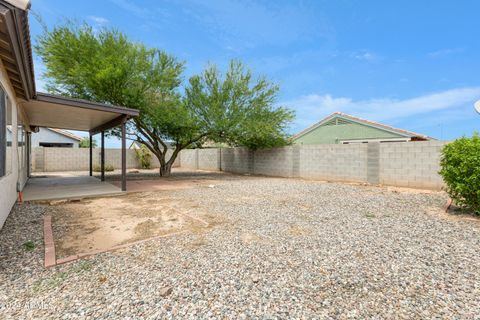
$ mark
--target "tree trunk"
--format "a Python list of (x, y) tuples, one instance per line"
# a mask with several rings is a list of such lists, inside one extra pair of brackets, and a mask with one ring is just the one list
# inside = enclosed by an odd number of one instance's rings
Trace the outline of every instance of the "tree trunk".
[(170, 161), (169, 161), (165, 163), (160, 165), (159, 173), (161, 177), (167, 177), (171, 175), (172, 162), (171, 164)]
[(174, 150), (170, 158), (167, 162), (166, 159), (166, 154), (163, 153), (157, 156), (158, 159), (160, 164), (159, 173), (161, 177), (167, 177), (171, 175), (171, 170), (180, 150)]

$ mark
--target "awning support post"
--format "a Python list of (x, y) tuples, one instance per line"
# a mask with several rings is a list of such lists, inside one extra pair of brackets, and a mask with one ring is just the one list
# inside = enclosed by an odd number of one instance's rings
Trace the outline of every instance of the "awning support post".
[(30, 178), (31, 176), (31, 160), (32, 156), (31, 154), (32, 150), (31, 145), (31, 132), (27, 131), (26, 134), (26, 145), (27, 169), (27, 178)]
[(101, 134), (101, 181), (105, 181), (105, 133), (102, 129)]
[(92, 176), (93, 174), (93, 141), (92, 134), (90, 134), (89, 137), (89, 175)]
[(122, 191), (126, 191), (127, 187), (126, 174), (126, 121), (126, 117), (122, 120), (121, 125), (121, 130), (122, 144), (121, 161), (121, 165), (122, 175), (121, 173), (122, 179)]

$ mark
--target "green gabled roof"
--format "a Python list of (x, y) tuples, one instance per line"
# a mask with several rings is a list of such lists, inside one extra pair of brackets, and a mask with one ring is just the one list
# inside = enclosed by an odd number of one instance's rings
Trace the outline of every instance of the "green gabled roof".
[(341, 112), (334, 112), (320, 121), (316, 123), (310, 127), (294, 135), (291, 139), (295, 140), (305, 135), (322, 126), (326, 126), (338, 124), (355, 123), (367, 126), (384, 131), (396, 134), (400, 136), (414, 138), (418, 138), (428, 140), (436, 140), (429, 136), (425, 135), (402, 129), (395, 128), (391, 126), (368, 120), (349, 115)]

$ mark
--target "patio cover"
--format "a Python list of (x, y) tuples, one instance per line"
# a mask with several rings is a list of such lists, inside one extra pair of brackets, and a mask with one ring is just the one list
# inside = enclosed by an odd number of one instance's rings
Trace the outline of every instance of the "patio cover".
[(122, 133), (122, 191), (126, 191), (126, 132), (125, 123), (131, 118), (140, 115), (138, 110), (122, 107), (53, 95), (42, 93), (37, 93), (34, 98), (21, 103), (29, 126), (33, 129), (37, 127), (48, 127), (60, 129), (87, 131), (90, 133), (90, 176), (92, 176), (93, 168), (92, 157), (92, 136), (101, 132), (101, 180), (105, 181), (105, 146), (104, 141), (105, 131), (121, 125)]
[(29, 122), (29, 125), (35, 127), (48, 127), (61, 129), (85, 131), (95, 134), (112, 128), (121, 124), (122, 119), (134, 117), (139, 114), (138, 110), (81, 100), (51, 95), (43, 93), (37, 93), (36, 98), (23, 102), (23, 107)]

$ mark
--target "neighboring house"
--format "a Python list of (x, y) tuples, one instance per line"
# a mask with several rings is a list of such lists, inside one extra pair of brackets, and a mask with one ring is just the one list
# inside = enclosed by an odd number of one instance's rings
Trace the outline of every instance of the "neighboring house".
[(363, 119), (339, 112), (335, 112), (312, 126), (293, 136), (292, 139), (294, 144), (345, 144), (358, 143), (379, 142), (383, 143), (388, 142), (396, 142), (419, 141), (436, 140), (431, 137), (413, 132), (397, 128), (371, 121)]
[(48, 128), (39, 128), (39, 132), (31, 134), (31, 144), (32, 148), (39, 147), (55, 147), (74, 148), (78, 148), (81, 138), (67, 131), (58, 129)]
[(141, 144), (136, 141), (134, 141), (130, 144), (129, 149), (135, 149), (133, 150), (140, 149), (141, 145)]
[[(130, 146), (129, 149), (135, 149), (133, 150), (140, 149), (142, 144), (136, 141), (133, 141)], [(166, 144), (168, 149), (173, 149), (173, 147), (171, 143), (167, 142)]]
[[(101, 134), (120, 125), (122, 141), (122, 190), (126, 191), (126, 122), (131, 118), (138, 116), (139, 111), (128, 108), (46, 94), (36, 91), (30, 35), (28, 13), (30, 6), (30, 1), (24, 0), (0, 0), (0, 192), (0, 228), (1, 228), (17, 199), (18, 192), (22, 191), (29, 178), (30, 158), (32, 143), (32, 135), (41, 128), (59, 128), (82, 131), (88, 131), (90, 135)], [(92, 152), (89, 153), (90, 168), (92, 168)], [(46, 132), (54, 132), (58, 134), (58, 130), (46, 129)], [(73, 143), (71, 135), (68, 143)]]

